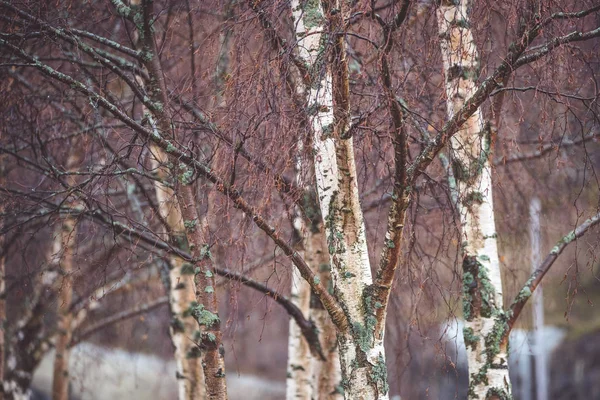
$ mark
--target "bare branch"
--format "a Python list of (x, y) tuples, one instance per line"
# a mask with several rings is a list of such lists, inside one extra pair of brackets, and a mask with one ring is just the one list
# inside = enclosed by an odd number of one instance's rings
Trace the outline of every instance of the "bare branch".
[(525, 305), (543, 278), (563, 251), (567, 246), (583, 236), (588, 230), (600, 223), (600, 212), (584, 222), (566, 235), (555, 245), (539, 267), (534, 271), (514, 300), (510, 307), (509, 316), (506, 329), (503, 336), (503, 341), (507, 341), (510, 332), (514, 326), (516, 321), (520, 315)]

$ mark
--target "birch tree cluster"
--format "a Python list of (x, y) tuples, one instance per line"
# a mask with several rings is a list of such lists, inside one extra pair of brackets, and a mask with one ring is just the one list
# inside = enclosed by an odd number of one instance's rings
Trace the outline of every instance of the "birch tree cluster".
[[(0, 399), (30, 399), (34, 371), (53, 348), (52, 399), (69, 399), (71, 348), (87, 341), (160, 355), (175, 360), (178, 400), (228, 399), (227, 377), (242, 369), (265, 370), (275, 380), (286, 381), (286, 399), (358, 399), (423, 398), (513, 399), (508, 359), (511, 331), (526, 318), (526, 304), (542, 281), (565, 297), (567, 316), (585, 282), (596, 275), (598, 253), (600, 138), (600, 7), (595, 0), (523, 0), (496, 2), (474, 0), (396, 1), (290, 0), (100, 0), (72, 1), (0, 0)], [(528, 265), (527, 209), (533, 197), (540, 198), (545, 230), (538, 265)], [(466, 372), (457, 365), (456, 348), (445, 347), (453, 340), (465, 342)], [(460, 339), (445, 336), (443, 327), (460, 319)], [(454, 375), (455, 385), (444, 385), (445, 375)]]

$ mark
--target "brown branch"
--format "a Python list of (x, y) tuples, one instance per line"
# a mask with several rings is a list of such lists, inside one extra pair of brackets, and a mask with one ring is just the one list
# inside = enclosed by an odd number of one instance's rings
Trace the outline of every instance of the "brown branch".
[[(302, 276), (309, 284), (330, 314), (338, 329), (342, 332), (348, 328), (348, 322), (341, 307), (337, 301), (319, 281), (314, 273), (299, 254), (287, 242), (282, 239), (276, 229), (269, 224), (267, 220), (258, 213), (256, 209), (245, 200), (239, 192), (218, 176), (214, 172), (211, 168), (174, 146), (157, 131), (152, 131), (142, 126), (132, 119), (117, 107), (102, 96), (90, 89), (85, 85), (71, 77), (53, 69), (26, 53), (20, 48), (0, 38), (0, 45), (9, 49), (20, 57), (30, 62), (32, 66), (38, 69), (44, 74), (69, 86), (80, 93), (85, 95), (112, 114), (145, 139), (151, 141), (168, 154), (193, 169), (214, 184), (215, 188), (230, 199), (235, 207), (242, 211), (262, 230), (273, 240), (294, 263), (298, 268)], [(164, 87), (164, 82), (159, 80), (158, 84)]]
[(109, 326), (125, 320), (151, 311), (163, 305), (167, 305), (169, 301), (167, 295), (151, 302), (136, 306), (130, 309), (110, 315), (110, 316), (99, 321), (85, 328), (75, 332), (72, 339), (69, 344), (70, 348), (80, 343), (99, 331)]
[(514, 64), (514, 69), (537, 60), (544, 56), (554, 49), (568, 43), (588, 40), (593, 38), (600, 37), (600, 27), (587, 32), (575, 31), (563, 36), (555, 38), (543, 45), (538, 46), (516, 60)]
[(404, 222), (410, 196), (410, 191), (406, 190), (407, 184), (407, 172), (406, 168), (408, 157), (408, 148), (404, 112), (396, 98), (393, 88), (388, 57), (393, 45), (393, 32), (400, 26), (407, 16), (410, 1), (405, 0), (399, 13), (391, 24), (383, 26), (384, 40), (384, 45), (380, 55), (380, 77), (385, 94), (393, 124), (393, 131), (392, 142), (394, 150), (394, 163), (395, 169), (393, 179), (392, 204), (388, 212), (387, 225), (379, 266), (375, 283), (375, 294), (376, 300), (381, 306), (376, 308), (376, 317), (377, 323), (375, 329), (376, 335), (382, 337), (385, 326), (385, 317), (391, 289), (401, 251), (403, 235)]
[[(313, 322), (305, 319), (302, 313), (289, 299), (264, 285), (238, 273), (233, 272), (227, 269), (213, 266), (213, 272), (218, 275), (224, 277), (237, 281), (270, 297), (284, 308), (298, 324), (311, 348), (311, 352), (323, 358), (322, 352), (315, 327)], [(122, 235), (121, 237), (130, 242), (134, 242), (134, 239), (138, 239), (166, 252), (189, 262), (194, 260), (193, 256), (179, 249), (173, 247), (159, 239), (155, 239), (142, 232), (136, 230), (123, 224), (113, 221), (108, 220), (105, 216), (97, 212), (80, 212), (86, 216), (92, 218), (98, 221)]]
[(532, 274), (513, 301), (509, 309), (508, 316), (507, 327), (503, 335), (503, 341), (506, 342), (510, 333), (529, 298), (531, 297), (538, 285), (560, 255), (568, 245), (584, 235), (590, 228), (600, 224), (600, 212), (584, 222), (566, 235), (556, 244), (541, 264)]
[(541, 146), (538, 150), (528, 153), (515, 154), (507, 158), (507, 157), (498, 158), (494, 160), (494, 165), (501, 166), (516, 162), (533, 160), (541, 157), (555, 150), (557, 151), (562, 148), (574, 146), (596, 139), (600, 137), (600, 131), (592, 133), (589, 133), (575, 140), (564, 140), (557, 144), (552, 143)]
[(476, 111), (484, 101), (488, 99), (491, 93), (501, 85), (506, 76), (510, 75), (516, 68), (515, 64), (529, 45), (538, 35), (541, 29), (541, 24), (536, 24), (533, 28), (523, 33), (524, 34), (510, 45), (508, 53), (500, 64), (489, 77), (484, 80), (474, 93), (444, 126), (432, 141), (430, 141), (415, 159), (408, 169), (408, 180), (409, 186), (415, 183), (420, 174), (425, 170), (449, 140)]
[(215, 272), (219, 275), (241, 283), (262, 293), (270, 297), (284, 308), (299, 326), (310, 347), (312, 355), (320, 357), (324, 362), (325, 358), (318, 337), (318, 331), (314, 323), (311, 319), (307, 320), (300, 309), (288, 299), (282, 295), (262, 284), (253, 280), (251, 280), (244, 276), (228, 270), (216, 267)]

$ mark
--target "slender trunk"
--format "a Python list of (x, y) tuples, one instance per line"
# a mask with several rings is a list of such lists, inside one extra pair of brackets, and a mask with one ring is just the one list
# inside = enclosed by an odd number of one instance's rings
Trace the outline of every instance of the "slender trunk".
[[(174, 355), (176, 363), (176, 375), (178, 386), (178, 400), (204, 399), (206, 395), (202, 365), (200, 357), (194, 357), (196, 345), (192, 339), (197, 325), (193, 318), (186, 312), (196, 300), (194, 277), (194, 271), (178, 257), (169, 257), (169, 270), (165, 280), (165, 283), (169, 298), (169, 305), (171, 316), (170, 334), (174, 349)], [(171, 230), (170, 241), (177, 247), (188, 250), (188, 244), (182, 217), (173, 190), (160, 182), (168, 180), (168, 172), (165, 167), (168, 161), (166, 154), (154, 145), (151, 152), (155, 155), (152, 160), (154, 169), (160, 181), (155, 181), (155, 189), (158, 202), (159, 211)]]
[[(316, 296), (311, 296), (310, 313), (310, 317), (314, 322), (319, 333), (321, 342), (325, 356), (325, 361), (315, 357), (311, 358), (312, 384), (313, 390), (315, 394), (312, 398), (321, 399), (339, 400), (343, 398), (343, 394), (341, 370), (335, 327), (326, 311)], [(311, 235), (310, 240), (313, 257), (315, 259), (314, 265), (318, 267), (318, 274), (319, 278), (324, 285), (328, 286), (332, 285), (329, 260), (329, 256), (323, 232), (320, 231)]]
[(194, 194), (190, 185), (183, 183), (179, 188), (177, 196), (184, 223), (187, 239), (190, 245), (190, 251), (196, 262), (193, 266), (196, 284), (196, 303), (190, 308), (190, 312), (197, 322), (201, 330), (194, 333), (194, 339), (198, 348), (202, 353), (202, 358), (208, 398), (218, 400), (227, 400), (227, 389), (226, 385), (224, 355), (215, 287), (214, 271), (211, 264), (211, 257), (208, 245), (206, 245), (195, 202)]
[[(177, 210), (178, 224), (183, 223), (183, 230), (177, 230), (186, 234), (184, 238), (180, 236), (180, 240), (186, 239), (190, 252), (197, 261), (193, 264), (185, 264), (181, 266), (180, 273), (191, 273), (195, 289), (195, 300), (189, 303), (181, 317), (192, 317), (201, 328), (193, 331), (192, 335), (185, 338), (194, 342), (185, 359), (197, 359), (194, 363), (194, 378), (200, 378), (200, 369), (196, 369), (199, 361), (203, 367), (206, 396), (210, 399), (227, 399), (224, 357), (214, 280), (214, 274), (210, 264), (210, 251), (203, 241), (201, 225), (190, 180), (194, 173), (187, 167), (178, 165), (178, 160), (169, 158), (164, 152), (156, 147), (155, 151), (163, 161), (171, 161), (174, 165), (168, 176), (176, 185), (175, 197), (169, 192), (172, 209)], [(142, 1), (141, 11), (144, 51), (151, 56), (144, 61), (150, 78), (147, 86), (153, 102), (151, 112), (156, 118), (156, 122), (152, 117), (150, 122), (156, 135), (167, 135), (174, 138), (178, 136), (173, 130), (168, 109), (169, 101), (161, 63), (156, 46), (152, 25), (155, 18), (152, 1)], [(191, 391), (200, 391), (202, 386), (201, 381), (197, 380)], [(201, 395), (189, 393), (191, 399), (196, 399)]]
[[(168, 260), (168, 272), (163, 273), (163, 280), (168, 294), (171, 322), (169, 331), (174, 348), (174, 356), (176, 364), (176, 375), (179, 400), (205, 399), (207, 394), (201, 356), (194, 339), (197, 325), (189, 310), (196, 305), (196, 293), (194, 267), (171, 255)], [(189, 245), (185, 232), (184, 220), (174, 191), (166, 183), (172, 181), (172, 175), (168, 168), (169, 157), (159, 146), (151, 145), (152, 167), (159, 179), (154, 184), (159, 211), (163, 219), (167, 223), (169, 232), (168, 239), (174, 246), (184, 250), (189, 250)], [(153, 101), (162, 105), (158, 110), (152, 110), (163, 127), (166, 120), (164, 109), (166, 102), (160, 62), (155, 55), (145, 66), (151, 77), (148, 87), (153, 96)], [(143, 15), (146, 23), (142, 28), (143, 35), (141, 41), (137, 30), (134, 34), (136, 42), (150, 54), (157, 55), (152, 29), (147, 22), (152, 14), (152, 4), (144, 2)], [(153, 118), (151, 122), (154, 131), (159, 134), (159, 127)], [(138, 75), (136, 79), (142, 86), (147, 84)], [(190, 40), (193, 47), (193, 30), (190, 28)], [(142, 0), (135, 0), (131, 3), (139, 6)], [(192, 65), (194, 61), (194, 50), (191, 48)], [(163, 132), (169, 132), (167, 126)]]
[[(67, 215), (63, 219), (55, 240), (55, 253), (57, 257), (56, 269), (63, 279), (55, 279), (54, 289), (57, 294), (57, 329), (55, 347), (55, 357), (53, 369), (52, 400), (68, 400), (69, 384), (69, 367), (70, 351), (69, 346), (72, 336), (74, 315), (70, 308), (73, 296), (73, 261), (76, 232), (76, 220), (72, 215)], [(74, 173), (76, 165), (81, 161), (82, 152), (78, 152), (77, 147), (73, 146), (67, 161), (66, 170)], [(67, 183), (71, 186), (76, 186), (75, 175), (67, 177)], [(69, 202), (77, 204), (77, 202), (71, 201)]]
[[(511, 398), (506, 347), (500, 341), (506, 318), (503, 308), (502, 286), (494, 217), (491, 172), (489, 159), (490, 145), (490, 124), (485, 124), (479, 108), (451, 140), (453, 155), (452, 166), (459, 193), (458, 205), (462, 230), (463, 274), (463, 306), (465, 322), (464, 334), (467, 351), (469, 378), (469, 398), (478, 399)], [(461, 0), (457, 4), (444, 0), (437, 11), (438, 22), (446, 79), (446, 89), (448, 113), (450, 118), (458, 111), (475, 91), (478, 74), (478, 55), (469, 24), (466, 0)]]
[[(288, 355), (286, 393), (286, 400), (299, 399), (310, 399), (313, 395), (313, 390), (311, 376), (311, 355), (309, 346), (303, 336), (300, 328), (294, 320), (291, 318), (289, 324)], [(309, 316), (311, 292), (309, 284), (301, 277), (298, 270), (294, 269), (292, 273), (292, 279), (291, 300), (301, 311), (305, 317)], [(305, 259), (309, 262), (308, 257)]]
[[(5, 349), (6, 345), (5, 340), (5, 330), (7, 325), (6, 314), (6, 300), (5, 265), (6, 250), (5, 246), (6, 242), (6, 235), (4, 234), (0, 236), (0, 257), (0, 382), (4, 382), (5, 358)], [(6, 180), (5, 177), (6, 173), (4, 156), (0, 155), (0, 186), (4, 186)], [(0, 198), (0, 216), (5, 212), (5, 202)], [(0, 400), (4, 400), (4, 391), (0, 383)], [(0, 230), (4, 225), (0, 222)]]
[[(303, 337), (301, 328), (294, 320), (290, 319), (289, 327), (286, 400), (299, 399), (309, 399), (313, 397), (312, 364), (310, 349), (308, 343)], [(299, 205), (295, 205), (293, 216), (293, 228), (294, 246), (311, 269), (316, 273), (314, 254), (311, 239), (313, 233), (311, 227), (307, 227), (303, 213)], [(293, 269), (291, 283), (291, 301), (302, 313), (305, 318), (309, 319), (311, 299), (311, 289), (309, 283), (303, 279), (298, 268)], [(304, 148), (304, 139), (301, 134), (297, 141), (295, 160), (295, 180), (296, 186), (306, 193), (308, 188), (304, 181), (303, 173), (306, 168), (303, 158)]]
[(62, 256), (59, 263), (59, 270), (62, 275), (62, 279), (58, 288), (58, 315), (55, 358), (54, 360), (53, 373), (52, 396), (53, 400), (67, 400), (69, 388), (69, 362), (70, 354), (69, 345), (72, 335), (72, 326), (73, 314), (69, 309), (72, 301), (73, 293), (73, 278), (72, 280), (74, 243), (76, 234), (76, 220), (71, 216), (66, 216), (61, 225), (61, 231), (57, 238), (60, 242), (62, 247)]
[[(543, 291), (540, 285), (533, 294), (533, 335), (535, 367), (536, 400), (549, 400), (548, 379), (549, 375), (546, 349), (543, 330), (544, 326), (544, 310)], [(541, 212), (541, 203), (538, 197), (531, 199), (530, 206), (530, 224), (531, 258), (532, 272), (534, 274), (541, 260), (540, 244), (541, 238), (540, 216)]]

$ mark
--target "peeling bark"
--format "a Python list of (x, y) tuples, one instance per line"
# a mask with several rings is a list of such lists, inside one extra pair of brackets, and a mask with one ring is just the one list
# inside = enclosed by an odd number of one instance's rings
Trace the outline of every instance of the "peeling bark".
[[(484, 121), (479, 107), (451, 139), (453, 158), (451, 163), (459, 194), (458, 205), (462, 230), (463, 276), (463, 308), (466, 321), (464, 331), (468, 362), (469, 378), (469, 399), (511, 398), (506, 349), (500, 342), (506, 319), (503, 309), (502, 286), (495, 228), (491, 173), (489, 157), (491, 128)], [(456, 3), (444, 0), (437, 11), (439, 33), (445, 72), (448, 115), (450, 120), (475, 93), (479, 68), (477, 51), (469, 25), (467, 0), (462, 0)]]

